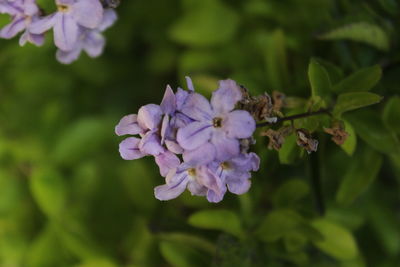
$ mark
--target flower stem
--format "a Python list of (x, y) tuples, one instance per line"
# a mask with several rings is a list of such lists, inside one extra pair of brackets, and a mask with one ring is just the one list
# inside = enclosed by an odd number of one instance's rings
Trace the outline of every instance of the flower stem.
[(273, 124), (280, 123), (286, 121), (292, 121), (296, 119), (299, 119), (308, 117), (322, 114), (326, 114), (330, 115), (330, 110), (328, 109), (321, 109), (319, 110), (314, 112), (310, 112), (298, 114), (290, 116), (279, 118), (278, 118), (276, 122), (265, 122), (257, 124), (257, 128), (262, 127), (269, 126)]

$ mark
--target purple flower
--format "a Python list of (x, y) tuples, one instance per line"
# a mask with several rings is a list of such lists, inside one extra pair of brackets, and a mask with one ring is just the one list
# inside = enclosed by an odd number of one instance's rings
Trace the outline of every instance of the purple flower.
[(117, 15), (115, 11), (111, 9), (108, 9), (104, 11), (102, 23), (95, 29), (91, 30), (86, 28), (81, 28), (78, 39), (73, 49), (68, 51), (64, 51), (59, 48), (56, 55), (58, 61), (65, 64), (69, 64), (78, 59), (83, 49), (89, 56), (93, 58), (97, 57), (102, 54), (104, 47), (105, 43), (105, 39), (102, 34), (102, 32), (112, 25), (115, 21), (117, 19)]
[(250, 179), (251, 175), (250, 171), (257, 171), (259, 168), (260, 160), (258, 156), (254, 153), (247, 154), (241, 154), (231, 159), (218, 164), (216, 161), (210, 164), (212, 170), (215, 176), (221, 181), (224, 186), (221, 190), (222, 193), (218, 195), (211, 191), (209, 198), (213, 200), (213, 202), (218, 202), (222, 200), (223, 196), (227, 189), (232, 193), (239, 195), (246, 193), (249, 189), (251, 185)]
[(76, 47), (82, 27), (89, 29), (96, 29), (101, 24), (103, 17), (103, 8), (99, 0), (56, 0), (58, 11), (31, 24), (30, 32), (37, 34), (41, 34), (52, 28), (54, 31), (54, 42), (58, 48), (64, 51), (68, 51), (72, 50)]
[(12, 15), (12, 22), (1, 29), (0, 33), (0, 37), (7, 39), (14, 38), (19, 32), (25, 31), (20, 38), (19, 44), (22, 46), (27, 42), (40, 46), (44, 43), (44, 38), (43, 34), (34, 34), (30, 32), (30, 28), (32, 24), (39, 19), (39, 9), (36, 4), (35, 0), (17, 0), (13, 1), (3, 1), (0, 5), (0, 11)]
[(171, 170), (168, 174), (166, 178), (166, 184), (164, 185), (157, 186), (154, 191), (155, 193), (155, 197), (160, 200), (169, 200), (177, 197), (184, 192), (186, 188), (190, 191), (192, 195), (204, 196), (209, 194), (209, 192), (213, 192), (212, 194), (218, 195), (221, 194), (220, 190), (222, 187), (221, 181), (214, 176), (210, 171), (208, 167), (204, 166), (197, 166), (190, 163), (182, 163), (178, 168)]
[[(188, 96), (182, 107), (182, 113), (194, 120), (186, 126), (178, 130), (177, 136), (177, 140), (183, 149), (188, 150), (195, 150), (206, 143), (209, 142), (215, 146), (216, 150), (216, 159), (222, 161), (239, 154), (240, 150), (239, 139), (251, 137), (255, 129), (255, 121), (247, 111), (241, 110), (234, 110), (236, 104), (242, 97), (241, 91), (235, 81), (231, 80), (220, 81), (220, 88), (212, 94), (211, 105), (206, 98), (199, 94), (193, 93)], [(212, 161), (206, 150), (203, 156), (208, 158)]]
[(240, 152), (240, 139), (250, 138), (255, 129), (255, 121), (247, 111), (239, 110), (234, 110), (236, 104), (242, 97), (240, 90), (234, 81), (230, 80), (220, 81), (220, 87), (213, 95), (210, 103), (200, 94), (194, 93), (194, 89), (191, 79), (186, 77), (189, 90), (178, 89), (175, 95), (170, 86), (167, 86), (161, 105), (149, 104), (140, 108), (137, 115), (133, 114), (123, 117), (115, 129), (117, 135), (134, 135), (138, 137), (130, 137), (121, 142), (120, 147), (121, 156), (125, 159), (132, 160), (149, 155), (154, 156), (156, 162), (159, 167), (161, 176), (165, 176), (166, 184), (155, 187), (155, 196), (160, 200), (169, 200), (175, 198), (187, 189), (194, 195), (205, 196), (209, 202), (218, 202), (222, 200), (227, 190), (236, 194), (242, 194), (249, 191), (251, 172), (259, 169), (259, 157), (253, 153), (247, 153), (247, 148)]

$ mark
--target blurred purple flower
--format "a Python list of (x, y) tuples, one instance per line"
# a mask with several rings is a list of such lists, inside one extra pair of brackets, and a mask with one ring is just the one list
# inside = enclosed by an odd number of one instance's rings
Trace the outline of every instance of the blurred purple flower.
[(64, 51), (59, 48), (56, 55), (58, 61), (65, 64), (69, 64), (78, 59), (83, 49), (89, 56), (93, 58), (97, 57), (102, 54), (104, 47), (105, 43), (105, 39), (102, 34), (102, 32), (112, 25), (116, 21), (117, 17), (116, 12), (112, 9), (105, 10), (103, 15), (103, 19), (101, 23), (97, 28), (92, 30), (85, 28), (81, 28), (78, 39), (73, 49), (68, 51)]
[(0, 37), (2, 38), (9, 39), (15, 37), (19, 32), (25, 31), (20, 38), (19, 43), (22, 47), (27, 42), (40, 46), (44, 43), (44, 38), (43, 34), (34, 34), (30, 32), (31, 25), (39, 19), (39, 9), (37, 5), (35, 0), (15, 0), (13, 1), (4, 1), (0, 3), (0, 12), (5, 13), (12, 15), (12, 22), (2, 28), (0, 32)]
[[(190, 94), (182, 106), (182, 113), (194, 120), (186, 126), (178, 130), (177, 135), (177, 142), (186, 150), (195, 150), (206, 143), (210, 142), (216, 147), (216, 159), (223, 161), (239, 154), (240, 150), (239, 139), (251, 137), (255, 129), (255, 121), (251, 115), (246, 111), (242, 110), (234, 110), (236, 103), (241, 100), (242, 96), (240, 89), (234, 80), (222, 80), (219, 89), (213, 93), (211, 100), (211, 106), (206, 98), (197, 93)], [(209, 158), (211, 162), (214, 159), (209, 157), (208, 151), (204, 151), (203, 156)]]
[(103, 17), (103, 8), (99, 0), (56, 0), (58, 11), (39, 20), (31, 24), (30, 31), (35, 34), (41, 34), (52, 28), (54, 31), (54, 41), (56, 46), (63, 51), (72, 51), (76, 46), (83, 27), (89, 29), (96, 29), (101, 24)]

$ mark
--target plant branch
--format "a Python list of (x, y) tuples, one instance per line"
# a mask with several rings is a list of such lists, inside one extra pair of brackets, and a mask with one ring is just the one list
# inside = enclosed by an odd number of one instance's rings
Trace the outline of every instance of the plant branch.
[(266, 122), (260, 123), (256, 125), (257, 128), (262, 127), (268, 126), (273, 124), (280, 123), (286, 121), (292, 121), (296, 119), (299, 119), (317, 115), (324, 114), (331, 115), (329, 109), (321, 109), (319, 110), (314, 112), (310, 112), (298, 114), (290, 116), (279, 118), (277, 118), (276, 122)]

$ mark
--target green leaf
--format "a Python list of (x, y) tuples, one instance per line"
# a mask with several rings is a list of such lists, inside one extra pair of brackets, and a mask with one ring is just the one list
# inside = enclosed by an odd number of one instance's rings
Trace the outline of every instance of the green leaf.
[(381, 120), (380, 116), (376, 112), (368, 110), (364, 110), (361, 112), (354, 112), (354, 114), (350, 114), (346, 115), (346, 119), (351, 123), (359, 137), (373, 148), (380, 152), (385, 153), (391, 153), (399, 151), (399, 143), (397, 139), (388, 131)]
[(165, 259), (171, 266), (178, 267), (188, 267), (207, 266), (208, 262), (207, 263), (207, 258), (203, 254), (198, 251), (187, 245), (169, 241), (161, 241), (160, 246), (160, 250), (162, 255)]
[(396, 96), (391, 98), (390, 98), (385, 107), (383, 113), (383, 121), (388, 129), (389, 129), (399, 134), (400, 134), (400, 97)]
[(210, 254), (212, 254), (216, 251), (215, 245), (207, 240), (200, 237), (184, 233), (163, 233), (158, 235), (158, 236), (161, 240), (179, 243), (185, 245), (187, 245), (194, 248), (199, 249)]
[(195, 213), (190, 216), (188, 220), (189, 224), (193, 226), (206, 229), (219, 230), (229, 233), (238, 237), (241, 237), (243, 233), (239, 217), (232, 211), (219, 209), (220, 210), (203, 210)]
[(331, 91), (332, 84), (331, 83), (328, 73), (322, 64), (315, 59), (311, 59), (308, 69), (308, 76), (311, 87), (312, 95), (312, 97), (320, 97), (323, 99), (328, 96)]
[(74, 266), (75, 267), (116, 267), (119, 265), (117, 265), (111, 261), (107, 259), (91, 259), (79, 264)]
[(297, 179), (293, 179), (286, 182), (281, 186), (279, 188), (275, 194), (274, 193), (273, 200), (274, 204), (280, 207), (290, 207), (296, 205), (302, 199), (309, 194), (310, 190), (309, 185), (305, 182), (303, 180)]
[(274, 210), (269, 213), (264, 219), (256, 231), (261, 240), (268, 242), (274, 242), (282, 238), (287, 232), (292, 231), (297, 228), (304, 222), (303, 218), (299, 214), (293, 210), (287, 209), (280, 209), (278, 210)]
[(287, 61), (286, 42), (285, 33), (280, 29), (278, 29), (267, 35), (267, 38), (263, 38), (265, 44), (263, 48), (266, 65), (268, 81), (269, 81), (271, 87), (275, 90), (284, 90), (285, 86), (286, 86), (289, 74), (288, 73)]
[(39, 168), (34, 171), (32, 176), (30, 180), (30, 189), (33, 196), (40, 209), (49, 217), (59, 217), (63, 213), (66, 203), (67, 195), (65, 182), (62, 176), (55, 170), (51, 168)]
[(184, 14), (172, 27), (169, 32), (170, 38), (177, 42), (187, 45), (194, 46), (211, 46), (225, 43), (231, 40), (235, 33), (238, 26), (239, 19), (234, 10), (220, 1), (214, 0), (206, 0), (202, 1), (193, 1)]
[(355, 259), (358, 255), (358, 248), (355, 240), (352, 234), (345, 228), (326, 219), (317, 219), (312, 222), (312, 225), (317, 229), (318, 229), (323, 236), (323, 240), (318, 241), (314, 241), (313, 244), (322, 251), (331, 256), (339, 260), (350, 260)]
[(357, 138), (356, 133), (353, 127), (349, 122), (345, 121), (344, 120), (345, 130), (349, 135), (345, 142), (341, 145), (339, 146), (350, 156), (352, 156), (355, 151), (357, 144)]
[(382, 164), (382, 156), (379, 154), (370, 150), (369, 150), (354, 158), (353, 163), (341, 182), (339, 189), (336, 195), (336, 199), (339, 204), (346, 205), (350, 204), (370, 186), (377, 176)]
[(375, 65), (370, 67), (364, 68), (354, 73), (342, 80), (337, 84), (333, 87), (333, 91), (337, 93), (341, 93), (361, 91), (369, 91), (378, 83), (381, 78), (382, 74), (382, 70), (379, 65)]
[(320, 39), (329, 40), (348, 40), (362, 42), (368, 44), (377, 48), (378, 49), (385, 51), (389, 49), (389, 38), (386, 33), (380, 26), (365, 22), (360, 22), (343, 26), (339, 28), (335, 29), (320, 36)]
[(25, 258), (25, 262), (26, 266), (31, 267), (39, 267), (48, 266), (46, 267), (55, 266), (61, 262), (65, 255), (63, 255), (61, 247), (55, 231), (51, 225), (47, 225), (37, 236), (30, 245)]
[(283, 164), (289, 164), (293, 163), (298, 156), (299, 155), (299, 151), (298, 147), (296, 143), (296, 136), (293, 134), (286, 138), (284, 143), (279, 151), (278, 151), (280, 163)]
[(84, 118), (68, 127), (65, 132), (60, 138), (54, 149), (54, 157), (57, 162), (61, 164), (72, 164), (77, 163), (81, 159), (88, 156), (103, 145), (105, 140), (110, 136), (110, 126), (108, 122), (106, 124), (103, 119), (89, 118)]
[(339, 95), (335, 106), (333, 112), (334, 116), (340, 116), (344, 113), (352, 110), (367, 106), (378, 103), (382, 100), (382, 97), (376, 94), (371, 93), (367, 92), (355, 92), (353, 93), (347, 93), (341, 94)]

